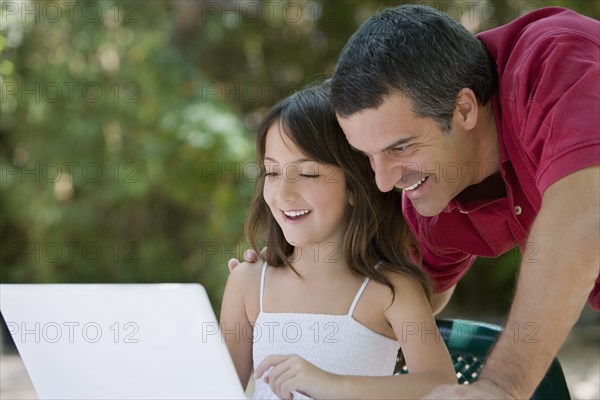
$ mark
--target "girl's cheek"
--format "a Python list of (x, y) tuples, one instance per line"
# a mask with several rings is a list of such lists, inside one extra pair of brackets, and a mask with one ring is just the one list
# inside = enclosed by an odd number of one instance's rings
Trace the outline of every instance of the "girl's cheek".
[(273, 200), (273, 199), (275, 191), (275, 185), (272, 183), (266, 183), (265, 181), (265, 184), (263, 188), (263, 198), (270, 207)]

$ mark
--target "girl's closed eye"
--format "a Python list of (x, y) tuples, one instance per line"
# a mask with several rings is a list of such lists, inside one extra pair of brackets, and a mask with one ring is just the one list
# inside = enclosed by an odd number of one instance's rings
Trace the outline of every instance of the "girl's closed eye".
[(315, 179), (315, 180), (321, 176), (321, 172), (323, 172), (325, 167), (321, 163), (315, 162), (311, 162), (304, 165), (299, 172), (299, 176), (303, 178)]
[(277, 167), (274, 165), (261, 165), (260, 170), (260, 174), (265, 177), (271, 177), (271, 178), (275, 177), (279, 175), (279, 171)]

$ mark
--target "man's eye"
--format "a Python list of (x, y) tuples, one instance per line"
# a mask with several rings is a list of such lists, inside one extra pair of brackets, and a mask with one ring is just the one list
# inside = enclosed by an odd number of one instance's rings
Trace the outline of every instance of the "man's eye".
[(308, 178), (317, 178), (321, 175), (317, 174), (312, 175), (310, 174), (300, 174), (301, 177)]
[(393, 152), (398, 153), (400, 153), (407, 150), (410, 145), (401, 145), (403, 146), (399, 146), (392, 148)]

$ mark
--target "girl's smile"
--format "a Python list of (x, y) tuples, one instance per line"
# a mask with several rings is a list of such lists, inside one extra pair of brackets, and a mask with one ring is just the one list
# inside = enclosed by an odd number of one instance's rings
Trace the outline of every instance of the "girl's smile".
[(287, 220), (288, 223), (297, 223), (303, 220), (308, 217), (308, 214), (313, 210), (309, 210), (303, 209), (305, 210), (299, 210), (281, 211), (284, 215), (284, 220)]

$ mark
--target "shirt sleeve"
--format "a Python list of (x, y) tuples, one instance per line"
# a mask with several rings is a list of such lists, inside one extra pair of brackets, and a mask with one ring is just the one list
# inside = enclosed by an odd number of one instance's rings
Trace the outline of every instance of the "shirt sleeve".
[(583, 32), (557, 28), (538, 37), (523, 50), (524, 57), (511, 65), (509, 73), (513, 78), (510, 82), (514, 89), (515, 101), (510, 103), (513, 107), (507, 111), (516, 116), (513, 129), (517, 134), (518, 145), (522, 148), (523, 161), (535, 179), (540, 196), (554, 182), (578, 170), (600, 163), (600, 137), (598, 129), (600, 125), (600, 48), (597, 38)]
[(420, 246), (422, 253), (422, 257), (421, 266), (429, 275), (433, 285), (433, 289), (435, 293), (443, 292), (456, 284), (468, 271), (473, 264), (477, 256), (474, 256), (459, 252), (447, 252), (443, 254), (437, 254), (420, 242)]
[[(600, 164), (600, 42), (598, 34), (600, 23), (583, 18), (571, 19), (569, 24), (565, 23), (549, 28), (537, 35), (528, 35), (523, 45), (516, 46), (514, 52), (523, 55), (509, 66), (506, 73), (513, 77), (508, 84), (514, 88), (514, 98), (503, 111), (515, 116), (513, 129), (517, 133), (516, 144), (521, 148), (522, 160), (514, 160), (527, 167), (534, 178), (540, 198), (550, 185), (564, 177), (586, 167)], [(600, 275), (598, 275), (595, 286), (588, 299), (595, 310), (600, 311)], [(504, 87), (505, 92), (511, 93), (509, 87)]]

